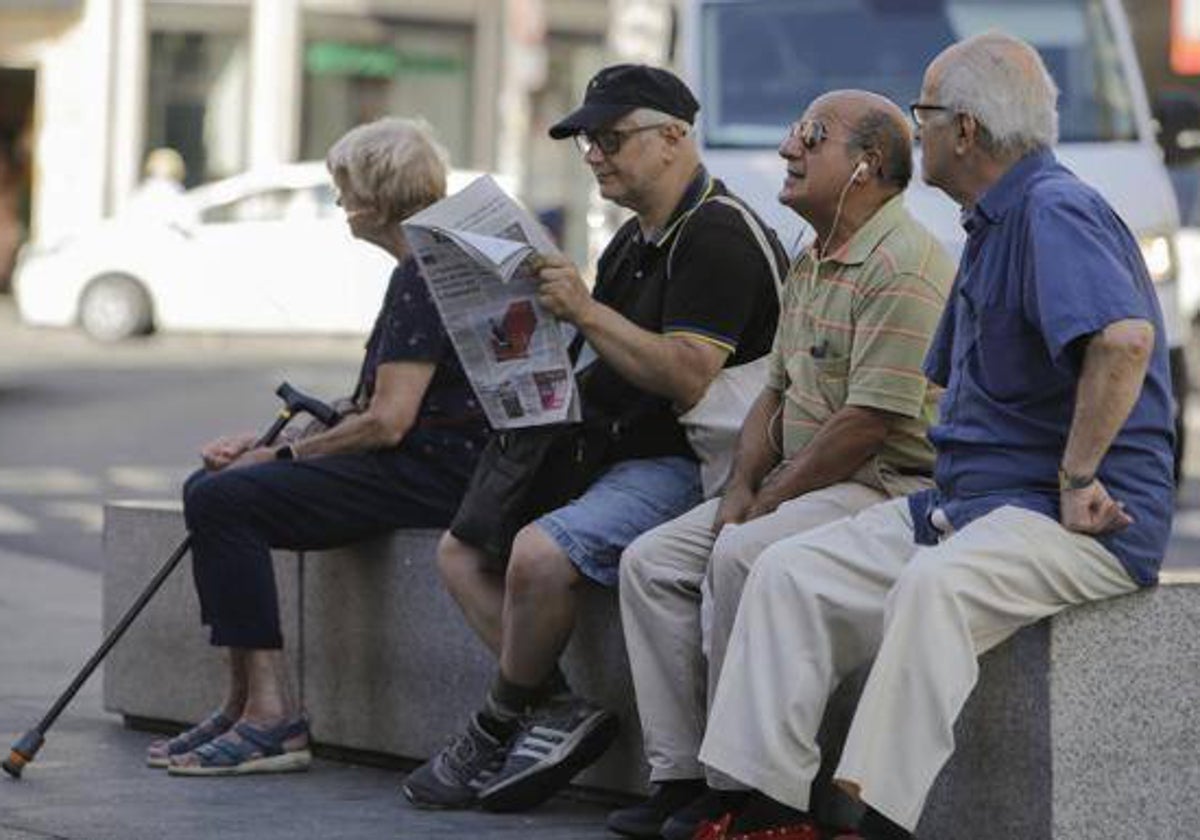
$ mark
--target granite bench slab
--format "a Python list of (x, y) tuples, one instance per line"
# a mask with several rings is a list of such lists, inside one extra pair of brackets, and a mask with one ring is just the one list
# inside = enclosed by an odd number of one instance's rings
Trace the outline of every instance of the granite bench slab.
[[(1194, 840), (1200, 813), (1200, 706), (1194, 699), (1200, 680), (1200, 580), (1182, 580), (1125, 598), (1078, 609), (1028, 628), (982, 658), (980, 680), (957, 727), (958, 748), (933, 790), (918, 834), (924, 840), (1087, 840), (1117, 837)], [(419, 761), (433, 753), (477, 706), (494, 672), (494, 661), (468, 630), (433, 568), (437, 532), (409, 531), (337, 551), (275, 556), (288, 650), (319, 744)], [(201, 627), (186, 561), (106, 661), (104, 707), (127, 718), (193, 722), (220, 701), (221, 661)], [(581, 619), (563, 666), (576, 690), (622, 715), (622, 739), (601, 761), (576, 779), (579, 784), (619, 793), (643, 792), (647, 777), (615, 594), (595, 587), (585, 592)], [(116, 502), (105, 507), (104, 617), (110, 627), (184, 533), (179, 508)], [(854, 686), (849, 685), (836, 697), (826, 721), (826, 740), (833, 746), (849, 718)]]

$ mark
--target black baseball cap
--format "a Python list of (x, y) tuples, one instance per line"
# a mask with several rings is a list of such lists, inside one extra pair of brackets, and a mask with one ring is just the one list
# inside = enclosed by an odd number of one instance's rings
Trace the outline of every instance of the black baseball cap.
[(692, 124), (700, 105), (684, 82), (668, 70), (640, 64), (619, 64), (602, 69), (590, 80), (585, 93), (583, 105), (549, 128), (549, 136), (554, 139), (563, 139), (582, 132), (593, 131), (611, 124), (624, 115), (638, 108), (648, 108), (668, 114)]

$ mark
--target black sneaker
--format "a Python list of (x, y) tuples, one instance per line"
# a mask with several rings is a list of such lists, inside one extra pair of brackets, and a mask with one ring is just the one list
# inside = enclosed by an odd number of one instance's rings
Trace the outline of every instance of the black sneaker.
[(670, 816), (702, 795), (706, 789), (704, 781), (700, 779), (666, 781), (659, 784), (653, 794), (643, 802), (611, 812), (607, 819), (607, 828), (616, 833), (637, 838), (658, 838), (664, 823)]
[(576, 697), (568, 696), (550, 701), (535, 710), (517, 735), (502, 767), (479, 793), (479, 803), (485, 810), (505, 812), (528, 810), (544, 802), (569, 783), (576, 774), (599, 758), (617, 736), (619, 721), (615, 715)]
[(666, 840), (691, 840), (702, 823), (715, 821), (727, 814), (737, 814), (743, 809), (750, 795), (750, 791), (737, 790), (733, 791), (710, 789), (669, 816), (661, 825), (660, 834)]
[(484, 730), (476, 715), (470, 719), (465, 732), (455, 737), (438, 753), (411, 773), (405, 780), (402, 787), (404, 795), (416, 807), (426, 809), (460, 809), (474, 806), (479, 792), (493, 777), (504, 761), (508, 745)]

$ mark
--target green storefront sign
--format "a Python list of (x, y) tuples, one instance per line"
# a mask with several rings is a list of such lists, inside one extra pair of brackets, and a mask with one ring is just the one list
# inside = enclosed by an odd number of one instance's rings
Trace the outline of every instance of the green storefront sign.
[(465, 70), (463, 63), (459, 58), (452, 56), (402, 51), (386, 45), (371, 45), (326, 41), (319, 41), (308, 44), (305, 55), (305, 66), (307, 71), (315, 75), (326, 75), (388, 78), (403, 74), (408, 75), (422, 74), (431, 75), (459, 74)]

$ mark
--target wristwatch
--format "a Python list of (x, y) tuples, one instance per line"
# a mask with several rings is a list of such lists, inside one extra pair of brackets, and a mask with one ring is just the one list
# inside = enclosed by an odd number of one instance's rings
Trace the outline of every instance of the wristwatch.
[(295, 451), (291, 444), (285, 444), (275, 449), (275, 460), (279, 460), (288, 461), (295, 460)]
[(1064, 468), (1060, 467), (1058, 471), (1058, 482), (1060, 491), (1071, 491), (1083, 489), (1091, 485), (1097, 479), (1094, 473), (1086, 475), (1074, 475), (1066, 471)]

